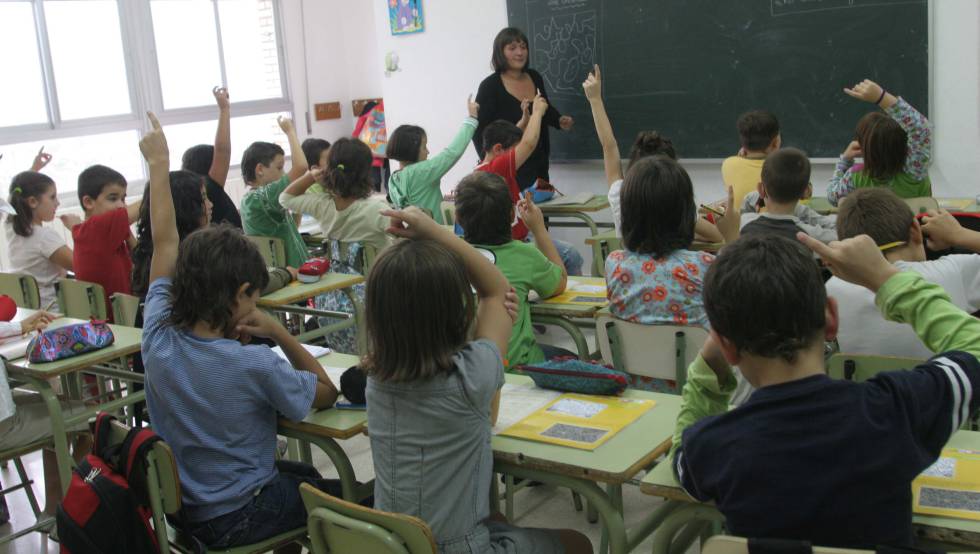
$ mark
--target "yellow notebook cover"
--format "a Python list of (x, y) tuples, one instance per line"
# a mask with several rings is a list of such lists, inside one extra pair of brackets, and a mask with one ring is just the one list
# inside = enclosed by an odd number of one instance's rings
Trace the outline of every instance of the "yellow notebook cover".
[(943, 198), (938, 200), (938, 202), (942, 208), (949, 210), (966, 209), (974, 204), (975, 200), (970, 198)]
[(588, 450), (593, 450), (640, 417), (655, 405), (655, 401), (647, 399), (634, 399), (615, 397), (604, 397), (566, 393), (500, 433), (502, 435)]
[(603, 306), (608, 304), (606, 283), (605, 279), (600, 277), (569, 277), (566, 289), (563, 293), (554, 297), (543, 300), (544, 303), (553, 304), (565, 304), (594, 305)]
[(980, 451), (954, 448), (945, 448), (936, 462), (917, 477), (912, 483), (913, 501), (913, 511), (918, 514), (924, 514), (975, 520), (980, 520)]

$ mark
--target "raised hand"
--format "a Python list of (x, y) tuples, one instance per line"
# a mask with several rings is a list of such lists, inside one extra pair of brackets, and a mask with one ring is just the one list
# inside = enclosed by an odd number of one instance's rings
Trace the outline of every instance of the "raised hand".
[(517, 206), (518, 215), (524, 222), (527, 227), (534, 233), (537, 229), (538, 234), (544, 226), (544, 217), (539, 207), (533, 201), (533, 197), (531, 191), (525, 191), (523, 198), (518, 201)]
[(289, 118), (284, 116), (280, 116), (277, 118), (277, 122), (280, 128), (286, 135), (290, 135), (295, 133), (294, 122)]
[(601, 72), (598, 64), (595, 64), (593, 72), (589, 73), (582, 85), (586, 98), (590, 101), (601, 100)]
[(229, 96), (227, 88), (223, 87), (217, 87), (217, 86), (212, 89), (212, 93), (220, 110), (224, 111), (230, 109), (230, 105)]
[(543, 117), (543, 116), (549, 105), (547, 99), (541, 94), (540, 90), (538, 90), (533, 100), (532, 106), (533, 114)]
[(472, 94), (469, 94), (467, 101), (467, 108), (469, 116), (473, 118), (478, 118), (479, 110), (479, 104), (473, 100)]
[(410, 206), (402, 210), (383, 210), (381, 214), (390, 218), (390, 224), (386, 232), (397, 237), (413, 239), (422, 239), (431, 238), (442, 229), (435, 221), (419, 208), (414, 206)]
[(58, 216), (64, 226), (69, 230), (73, 228), (73, 227), (82, 223), (81, 219), (78, 215), (72, 214), (65, 214)]
[(718, 230), (723, 236), (726, 243), (732, 242), (738, 238), (740, 227), (740, 206), (735, 202), (733, 187), (729, 186), (727, 198), (725, 202), (726, 208), (725, 214), (716, 220), (715, 224)]
[(826, 244), (800, 231), (796, 236), (802, 243), (819, 256), (834, 275), (844, 280), (864, 287), (875, 292), (892, 276), (898, 272), (897, 268), (887, 261), (873, 239), (867, 235), (860, 235), (840, 241), (836, 241)]
[(139, 144), (142, 153), (148, 164), (161, 163), (169, 164), (169, 150), (166, 138), (157, 117), (151, 112), (146, 112), (151, 124), (151, 129), (141, 140)]
[(853, 161), (857, 157), (862, 155), (862, 150), (860, 144), (856, 141), (851, 141), (841, 156), (847, 160)]
[(34, 159), (32, 164), (31, 171), (37, 172), (44, 168), (52, 159), (52, 155), (44, 152), (44, 147), (42, 146), (37, 154)]

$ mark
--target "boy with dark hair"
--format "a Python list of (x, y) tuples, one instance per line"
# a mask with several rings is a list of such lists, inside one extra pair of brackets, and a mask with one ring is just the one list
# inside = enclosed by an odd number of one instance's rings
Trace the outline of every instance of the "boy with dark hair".
[(318, 138), (308, 138), (302, 142), (301, 147), (308, 165), (312, 169), (326, 169), (327, 157), (331, 144), (326, 140)]
[(129, 226), (139, 218), (141, 202), (125, 205), (127, 182), (124, 176), (111, 168), (101, 165), (94, 165), (79, 173), (77, 194), (85, 215), (85, 221), (70, 228), (74, 242), (73, 255), (73, 270), (77, 279), (98, 284), (104, 288), (106, 308), (110, 322), (113, 317), (109, 297), (117, 292), (131, 294), (131, 250), (136, 244)]
[[(683, 488), (697, 501), (714, 501), (726, 519), (729, 532), (741, 536), (803, 540), (822, 545), (853, 548), (912, 545), (910, 481), (934, 462), (948, 439), (980, 402), (972, 390), (980, 386), (980, 322), (952, 305), (941, 288), (887, 263), (870, 237), (861, 236), (826, 245), (800, 232), (798, 238), (840, 278), (869, 289), (886, 318), (911, 324), (921, 339), (935, 351), (945, 353), (909, 371), (888, 372), (862, 383), (828, 378), (824, 365), (824, 341), (835, 336), (839, 321), (837, 302), (824, 296), (821, 275), (808, 249), (783, 237), (744, 237), (723, 249), (707, 275), (704, 297), (712, 330), (697, 359), (690, 365), (673, 442), (671, 463)], [(734, 386), (733, 365), (757, 389), (745, 404), (728, 412), (728, 399)]]
[[(968, 233), (947, 213), (926, 216), (927, 225), (920, 225), (909, 206), (889, 188), (858, 188), (842, 200), (836, 226), (841, 240), (864, 234), (869, 235), (882, 250), (886, 259), (900, 270), (915, 272), (929, 282), (941, 286), (956, 306), (970, 313), (980, 310), (980, 254), (953, 254), (928, 262), (924, 245), (927, 240), (948, 244), (970, 244), (962, 239)], [(838, 341), (841, 351), (846, 353), (884, 355), (926, 360), (933, 354), (908, 326), (886, 320), (876, 308), (874, 296), (866, 290), (835, 277), (826, 282), (827, 294), (835, 298), (840, 306), (840, 327)], [(974, 251), (980, 252), (980, 245), (975, 245)]]
[(212, 91), (219, 109), (218, 127), (213, 145), (201, 144), (190, 147), (184, 153), (181, 160), (181, 169), (195, 173), (204, 177), (207, 196), (212, 203), (211, 221), (215, 223), (228, 223), (238, 228), (242, 228), (242, 219), (235, 204), (226, 191), (225, 186), (230, 168), (231, 158), (230, 117), (230, 103), (227, 89), (222, 87), (214, 87)]
[[(312, 409), (332, 406), (338, 392), (316, 360), (277, 322), (255, 306), (260, 292), (268, 280), (266, 265), (256, 248), (237, 230), (229, 226), (215, 226), (193, 233), (180, 242), (169, 181), (169, 149), (157, 118), (149, 114), (153, 128), (139, 144), (150, 168), (150, 198), (153, 245), (142, 348), (146, 371), (147, 404), (156, 430), (173, 449), (181, 479), (184, 511), (191, 533), (209, 547), (223, 548), (255, 542), (306, 525), (306, 513), (297, 488), (306, 481), (334, 495), (342, 494), (338, 482), (323, 480), (311, 465), (275, 460), (277, 419), (280, 415), (298, 421)], [(266, 346), (246, 345), (251, 337), (266, 337), (279, 344), (289, 361), (282, 360)]]
[(772, 113), (764, 110), (748, 111), (739, 116), (736, 125), (739, 134), (741, 147), (737, 155), (727, 158), (722, 164), (722, 176), (726, 190), (729, 186), (734, 188), (736, 202), (741, 203), (745, 195), (755, 190), (760, 180), (763, 163), (767, 156), (781, 147), (780, 123)]
[[(504, 120), (493, 121), (484, 129), (483, 138), (485, 158), (474, 170), (492, 173), (503, 178), (509, 190), (512, 205), (516, 206), (520, 199), (520, 190), (517, 180), (517, 171), (535, 150), (540, 135), (542, 119), (548, 108), (547, 100), (539, 94), (534, 99), (531, 112), (526, 122), (522, 121), (525, 126), (523, 132), (519, 126)], [(572, 245), (561, 241), (553, 240), (568, 275), (581, 275), (583, 261), (582, 257)], [(528, 228), (519, 216), (512, 222), (512, 238), (522, 241), (528, 237)]]
[[(798, 202), (811, 194), (810, 175), (811, 169), (809, 160), (804, 152), (795, 148), (785, 148), (772, 153), (765, 159), (757, 191), (746, 195), (742, 204), (741, 234), (746, 235), (758, 234), (767, 236), (778, 235), (794, 240), (796, 233), (801, 231), (824, 242), (829, 242), (837, 238), (834, 216), (821, 216), (807, 206), (802, 205)], [(764, 206), (765, 212), (758, 211)]]
[(557, 250), (550, 237), (540, 210), (530, 199), (529, 191), (517, 206), (518, 213), (533, 233), (535, 246), (511, 238), (511, 226), (515, 213), (507, 185), (500, 176), (483, 172), (476, 172), (460, 180), (456, 190), (456, 214), (458, 224), (463, 228), (465, 240), (484, 252), (502, 272), (518, 295), (518, 313), (508, 345), (508, 363), (511, 368), (523, 364), (538, 362), (559, 355), (575, 355), (562, 349), (546, 345), (538, 345), (534, 337), (528, 301), (529, 290), (535, 290), (541, 298), (547, 298), (564, 292), (567, 281), (567, 274)]

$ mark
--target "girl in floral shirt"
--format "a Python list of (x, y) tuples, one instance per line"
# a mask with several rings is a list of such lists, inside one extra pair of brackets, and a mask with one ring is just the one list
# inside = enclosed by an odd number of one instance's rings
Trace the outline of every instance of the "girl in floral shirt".
[[(856, 188), (883, 186), (889, 187), (899, 196), (905, 198), (931, 196), (931, 184), (928, 172), (931, 159), (931, 132), (927, 119), (902, 98), (894, 96), (875, 83), (867, 79), (850, 89), (843, 89), (849, 96), (879, 105), (885, 112), (870, 112), (860, 119), (856, 129), (857, 140), (851, 142), (841, 156), (828, 187), (828, 200), (835, 205), (845, 196)], [(864, 166), (859, 168), (852, 167), (856, 156), (864, 157)]]

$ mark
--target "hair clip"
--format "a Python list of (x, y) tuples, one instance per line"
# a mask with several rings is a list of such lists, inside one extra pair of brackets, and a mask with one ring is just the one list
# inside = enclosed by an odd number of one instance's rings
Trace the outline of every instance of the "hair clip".
[(23, 194), (21, 187), (16, 187), (11, 191), (15, 194)]
[(336, 167), (337, 169), (341, 171), (345, 171), (345, 166), (342, 164), (338, 164)]

